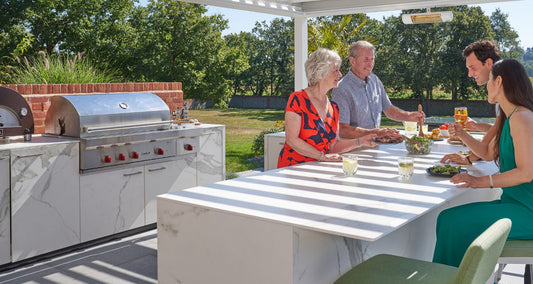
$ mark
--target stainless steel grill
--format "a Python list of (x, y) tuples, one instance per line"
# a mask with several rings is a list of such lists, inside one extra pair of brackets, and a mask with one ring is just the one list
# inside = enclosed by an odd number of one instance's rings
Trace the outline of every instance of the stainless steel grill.
[[(164, 101), (156, 95), (149, 93), (129, 93), (124, 94), (69, 95), (53, 97), (45, 121), (45, 130), (48, 135), (76, 138), (80, 139), (80, 170), (84, 171), (108, 167), (176, 156), (178, 151), (177, 147), (180, 134), (178, 130), (172, 128), (172, 122), (170, 118), (170, 110)], [(196, 151), (198, 144), (196, 136), (191, 142), (186, 142), (190, 151)]]

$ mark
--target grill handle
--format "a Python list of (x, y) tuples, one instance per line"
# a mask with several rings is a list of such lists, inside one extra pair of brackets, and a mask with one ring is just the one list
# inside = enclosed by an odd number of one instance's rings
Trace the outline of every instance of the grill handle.
[(169, 125), (173, 122), (170, 120), (166, 120), (168, 121), (152, 122), (146, 123), (142, 123), (123, 125), (106, 126), (98, 127), (83, 127), (82, 130), (83, 132), (87, 133), (117, 129), (125, 129), (138, 127), (143, 126)]

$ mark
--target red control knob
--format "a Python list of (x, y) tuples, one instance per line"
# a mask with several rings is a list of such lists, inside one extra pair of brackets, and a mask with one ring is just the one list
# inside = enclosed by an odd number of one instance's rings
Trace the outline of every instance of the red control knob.
[(119, 154), (118, 157), (118, 159), (122, 161), (126, 160), (126, 156), (123, 154)]
[(133, 160), (134, 159), (138, 159), (139, 157), (139, 153), (137, 152), (133, 152), (132, 155)]
[(104, 157), (104, 162), (107, 163), (111, 163), (112, 161), (112, 160), (111, 156), (108, 156), (108, 155)]
[(164, 149), (160, 148), (158, 148), (157, 151), (157, 155), (164, 155)]
[(189, 144), (185, 144), (184, 147), (184, 149), (188, 151), (192, 151), (193, 149), (193, 145)]

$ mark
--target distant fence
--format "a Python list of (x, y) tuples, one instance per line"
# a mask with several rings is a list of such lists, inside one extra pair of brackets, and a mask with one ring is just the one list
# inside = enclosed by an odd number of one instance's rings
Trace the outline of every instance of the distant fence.
[[(470, 117), (494, 117), (495, 115), (494, 105), (489, 104), (486, 100), (478, 100), (454, 102), (450, 100), (430, 100), (423, 103), (423, 109), (427, 116), (452, 116), (453, 114), (454, 107), (459, 106), (468, 106), (468, 111)], [(270, 109), (285, 109), (288, 98), (284, 97), (258, 96), (233, 96), (229, 103), (229, 107), (234, 108)], [(411, 111), (417, 110), (417, 107), (421, 100), (415, 99), (391, 99), (392, 104), (404, 110)], [(206, 107), (210, 107), (208, 103)]]

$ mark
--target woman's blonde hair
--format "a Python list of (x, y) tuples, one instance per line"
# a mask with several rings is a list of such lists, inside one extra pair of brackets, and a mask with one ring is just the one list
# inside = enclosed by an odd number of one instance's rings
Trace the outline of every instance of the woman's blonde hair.
[(313, 86), (317, 84), (320, 80), (326, 77), (328, 72), (331, 70), (333, 64), (340, 66), (342, 62), (340, 57), (336, 51), (323, 48), (321, 48), (311, 53), (309, 57), (305, 63), (305, 70), (309, 86)]

